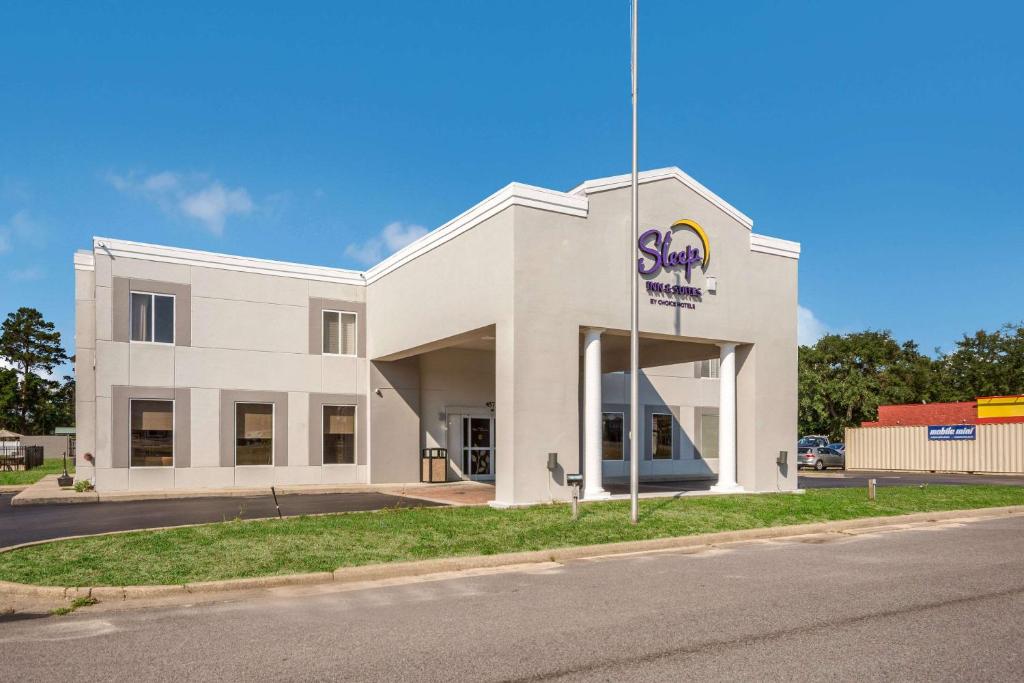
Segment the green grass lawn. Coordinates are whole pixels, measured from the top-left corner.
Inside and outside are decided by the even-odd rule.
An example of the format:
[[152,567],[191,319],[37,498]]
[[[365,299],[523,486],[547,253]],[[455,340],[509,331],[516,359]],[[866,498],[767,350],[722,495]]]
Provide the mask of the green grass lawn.
[[335,570],[341,566],[542,549],[886,515],[1024,504],[1024,487],[978,485],[881,488],[876,502],[869,502],[863,489],[813,489],[803,495],[769,494],[759,495],[649,499],[641,501],[641,523],[635,527],[628,523],[628,500],[582,505],[580,520],[571,522],[568,505],[549,505],[502,511],[484,507],[402,509],[248,522],[238,521],[159,531],[147,531],[55,542],[0,554],[0,580],[46,585],[87,586],[93,585],[178,584],[197,581]]
[[[0,485],[27,485],[34,484],[45,476],[51,474],[61,474],[63,471],[63,458],[56,459],[44,459],[43,466],[26,471],[0,472]],[[74,475],[74,460],[68,459],[68,473]]]

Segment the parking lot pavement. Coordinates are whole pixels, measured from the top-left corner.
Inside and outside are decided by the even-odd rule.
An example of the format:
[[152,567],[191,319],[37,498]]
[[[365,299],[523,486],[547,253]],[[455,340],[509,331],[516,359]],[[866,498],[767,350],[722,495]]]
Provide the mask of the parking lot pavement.
[[68,678],[69,662],[80,663],[95,680],[336,680],[359,681],[645,681],[716,680],[749,681],[903,681],[1024,680],[1024,652],[1019,644],[1024,627],[1024,572],[1024,518],[1016,516],[856,534],[836,534],[727,545],[697,551],[644,553],[481,573],[426,577],[389,583],[283,588],[238,601],[125,609],[86,606],[69,616],[0,620],[4,673],[9,680],[49,682]]
[[821,472],[802,470],[799,475],[799,488],[843,488],[866,487],[868,479],[875,478],[880,486],[906,486],[926,484],[939,484],[952,485],[979,484],[1024,486],[1024,475],[1002,475],[942,473],[854,470],[849,471],[837,470],[828,470]]
[[[10,506],[11,494],[1,494],[0,499],[0,547],[69,536],[223,521],[237,518],[250,519],[274,517],[278,514],[272,496],[218,497],[64,505]],[[348,492],[328,494],[291,494],[278,496],[282,514],[286,516],[310,514],[375,510],[393,507],[438,506],[438,502],[372,492]]]

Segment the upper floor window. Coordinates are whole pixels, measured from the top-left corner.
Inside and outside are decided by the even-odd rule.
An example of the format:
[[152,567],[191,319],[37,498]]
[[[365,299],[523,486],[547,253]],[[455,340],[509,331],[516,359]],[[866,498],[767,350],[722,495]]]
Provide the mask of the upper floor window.
[[699,372],[698,377],[703,378],[719,378],[720,359],[716,358],[704,360],[698,362],[699,368]]
[[356,331],[357,317],[355,313],[327,310],[323,310],[323,344],[322,353],[330,355],[343,355],[352,356],[356,355]]
[[168,295],[138,292],[131,292],[131,318],[130,325],[131,333],[130,340],[136,342],[150,342],[174,344],[174,315],[175,299],[174,295]]

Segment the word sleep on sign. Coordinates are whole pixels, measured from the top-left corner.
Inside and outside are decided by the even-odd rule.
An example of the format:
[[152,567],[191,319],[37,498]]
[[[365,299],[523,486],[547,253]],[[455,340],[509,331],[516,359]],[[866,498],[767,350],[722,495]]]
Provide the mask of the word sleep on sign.
[[976,425],[936,425],[934,426],[928,426],[928,439],[939,441],[951,441],[976,440]]

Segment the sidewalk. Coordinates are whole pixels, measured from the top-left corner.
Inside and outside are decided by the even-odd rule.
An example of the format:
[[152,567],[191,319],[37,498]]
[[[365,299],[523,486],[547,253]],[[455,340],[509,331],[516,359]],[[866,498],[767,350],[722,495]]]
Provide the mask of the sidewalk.
[[[12,498],[11,506],[159,500],[192,498],[264,496],[268,493],[269,487],[252,488],[247,487],[185,489],[169,489],[146,491],[98,491],[77,492],[72,488],[61,489],[57,484],[57,475],[48,475],[38,482],[26,488]],[[472,505],[485,504],[493,498],[494,486],[468,481],[440,484],[420,483],[371,485],[361,484],[333,485],[288,485],[274,486],[279,495],[296,494],[320,494],[358,492],[380,493],[412,497],[452,505]]]

